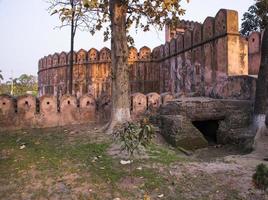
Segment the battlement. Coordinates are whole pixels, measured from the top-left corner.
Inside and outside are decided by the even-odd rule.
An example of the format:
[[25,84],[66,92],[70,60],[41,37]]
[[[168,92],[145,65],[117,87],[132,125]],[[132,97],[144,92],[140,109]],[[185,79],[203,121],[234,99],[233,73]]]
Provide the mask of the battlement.
[[177,26],[171,25],[170,23],[166,24],[165,29],[165,36],[166,42],[170,42],[172,39],[176,39],[179,35],[183,35],[187,30],[192,31],[193,31],[194,27],[201,23],[185,20],[180,20],[180,21]]
[[[132,94],[137,92],[146,93],[154,92],[161,93],[169,92],[173,94],[182,93],[187,96],[192,95],[219,98],[244,99],[254,99],[255,82],[254,78],[247,76],[257,70],[255,63],[259,60],[258,54],[254,54],[256,46],[252,44],[253,39],[257,43],[258,37],[253,35],[248,41],[238,33],[238,13],[235,11],[222,9],[213,17],[207,17],[203,23],[199,23],[190,21],[181,21],[180,27],[184,28],[183,34],[179,34],[168,42],[153,49],[145,47],[138,50],[134,47],[129,47],[129,68],[130,90]],[[99,98],[104,93],[111,95],[111,50],[105,47],[99,51],[93,48],[88,51],[82,49],[74,53],[73,82],[73,94],[79,97],[85,94],[90,94],[95,98]],[[63,52],[53,54],[40,59],[38,76],[39,80],[39,95],[49,94],[59,97],[67,93],[69,82],[69,72],[68,67],[71,53]]]
[[[221,9],[215,17],[207,17],[203,23],[188,22],[184,21],[181,25],[187,28],[183,33],[152,50],[146,46],[138,50],[134,47],[130,47],[128,60],[129,70],[131,113],[133,117],[137,117],[147,111],[156,110],[159,106],[176,97],[207,97],[216,99],[241,100],[253,101],[255,96],[256,78],[247,74],[256,74],[258,70],[258,63],[260,59],[260,53],[261,33],[252,33],[247,39],[238,34],[238,15],[236,11]],[[46,56],[39,60],[38,82],[40,99],[29,95],[16,98],[5,95],[0,95],[0,129],[13,129],[35,127],[40,128],[92,122],[101,122],[108,121],[110,117],[111,107],[111,50],[105,47],[99,51],[93,48],[88,51],[82,49],[74,53],[73,80],[73,95],[67,95],[69,83],[69,73],[70,53],[64,52]]]
[[[55,96],[45,95],[39,98],[37,98],[31,95],[25,95],[17,98],[7,95],[0,95],[0,130],[12,129],[33,128],[41,128],[61,126],[75,124],[91,123],[96,122],[102,123],[109,120],[111,112],[111,100],[109,95],[104,95],[100,98],[96,99],[92,96],[88,95],[84,95],[79,98],[71,95],[63,95],[59,100]],[[171,94],[166,93],[161,95],[157,93],[150,93],[146,95],[139,93],[131,94],[130,102],[131,100],[131,113],[133,117],[138,117],[143,114],[148,110],[152,111],[159,108],[160,104],[165,104],[174,98]]]
[[[98,51],[97,49],[93,48],[92,48],[88,51],[81,49],[77,52],[75,50],[74,54],[73,61],[75,65],[78,64],[82,64],[80,65],[87,64],[110,63],[111,61],[111,51],[109,48],[105,47]],[[53,55],[49,55],[42,58],[38,61],[38,73],[42,71],[50,68],[54,68],[68,66],[70,63],[70,52],[62,52],[60,53],[54,53]],[[151,60],[151,49],[145,46],[141,48],[140,49],[138,53],[138,50],[134,47],[130,47],[129,50],[129,61],[140,61]]]

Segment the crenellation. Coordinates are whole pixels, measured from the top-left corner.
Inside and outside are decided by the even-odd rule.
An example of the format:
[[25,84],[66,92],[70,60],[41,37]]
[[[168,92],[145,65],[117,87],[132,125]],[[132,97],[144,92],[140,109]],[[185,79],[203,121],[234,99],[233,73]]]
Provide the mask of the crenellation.
[[193,32],[189,30],[186,30],[186,31],[183,36],[184,40],[184,50],[190,49],[192,46],[192,34]]
[[83,96],[79,98],[79,115],[80,113],[79,121],[82,123],[86,123],[90,121],[93,122],[97,120],[96,118],[97,106],[96,101],[92,95],[83,95]]
[[99,54],[100,56],[100,61],[110,61],[111,59],[111,50],[106,47],[105,47],[101,49]]
[[202,41],[202,25],[200,24],[196,24],[194,27],[193,31],[193,35],[192,38],[193,36],[192,42],[193,40],[193,46],[200,44]]
[[48,55],[46,59],[46,68],[51,68],[52,66],[52,59],[53,61],[52,55]]
[[39,98],[40,104],[39,103],[40,109],[40,114],[44,114],[48,115],[50,114],[54,114],[58,112],[57,99],[55,96],[51,95],[43,95],[43,96]]
[[0,95],[0,114],[1,118],[5,116],[14,115],[16,111],[15,112],[16,107],[15,105],[15,101],[14,97],[13,97],[9,95]]
[[87,62],[87,54],[86,50],[82,49],[80,49],[77,53],[77,64],[85,64],[83,63]]
[[227,32],[227,10],[223,9],[222,9],[216,14],[215,19],[214,25],[215,31],[215,37],[217,37],[225,35]]
[[153,111],[159,108],[161,104],[161,96],[157,93],[154,92],[150,93],[146,95],[147,99],[147,109],[149,110],[153,110]]
[[26,94],[28,95],[19,96],[17,99],[17,113],[20,114],[25,114],[30,113],[35,114],[37,111],[36,103],[37,101],[36,97],[32,95],[30,95]]
[[204,22],[202,28],[202,41],[205,42],[210,40],[214,38],[214,22],[215,24],[214,20],[216,20],[212,17],[207,17]]
[[262,34],[259,32],[254,32],[250,34],[248,38],[248,54],[249,60],[248,58],[249,66],[249,72],[247,72],[251,75],[258,75],[259,68],[261,60],[261,38]]
[[61,52],[59,58],[59,66],[63,66],[67,65],[67,53],[65,52]]
[[177,44],[176,42],[177,53],[182,52],[184,48],[184,39],[183,35],[179,35],[176,39]]
[[131,95],[131,114],[135,116],[137,116],[143,114],[144,114],[147,109],[147,99],[146,95],[145,95],[141,93],[135,93]]
[[129,54],[128,61],[130,62],[134,62],[138,60],[138,51],[135,47],[131,46],[130,48],[129,46]]
[[92,62],[97,61],[99,57],[99,53],[97,49],[93,48],[91,48],[88,52],[88,62]]
[[60,54],[56,53],[52,56],[52,67],[57,67],[59,64],[59,55]]
[[151,57],[151,49],[146,46],[145,46],[141,48],[140,49],[138,55],[139,60],[149,60]]

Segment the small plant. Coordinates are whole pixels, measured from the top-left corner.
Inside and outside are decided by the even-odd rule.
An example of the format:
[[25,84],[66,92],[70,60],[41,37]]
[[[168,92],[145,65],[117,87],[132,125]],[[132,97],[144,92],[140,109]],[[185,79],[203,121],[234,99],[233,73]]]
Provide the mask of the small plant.
[[264,163],[260,164],[256,167],[256,171],[253,175],[253,181],[257,188],[265,190],[268,188],[268,167],[264,164],[262,164]]
[[130,159],[129,164],[130,169],[129,167],[131,178],[132,183],[133,181],[133,171],[131,162],[134,160],[134,154],[136,153],[140,153],[140,152],[143,147],[146,148],[151,142],[153,138],[154,134],[154,129],[147,118],[143,118],[140,122],[127,122],[123,124],[118,128],[114,131],[114,135],[121,143],[121,151],[126,151]]
[[136,153],[140,153],[141,148],[144,147],[146,148],[151,142],[151,141],[154,136],[154,129],[153,125],[151,125],[148,119],[144,118],[139,122],[127,122],[123,124],[118,128],[113,133],[116,138],[118,138],[121,143],[121,150],[127,152],[130,158],[134,158],[133,157],[136,151]]

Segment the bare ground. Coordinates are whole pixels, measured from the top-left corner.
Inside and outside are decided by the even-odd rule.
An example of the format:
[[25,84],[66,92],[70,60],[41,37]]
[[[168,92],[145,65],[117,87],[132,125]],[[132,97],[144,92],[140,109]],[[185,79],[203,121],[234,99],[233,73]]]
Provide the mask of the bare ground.
[[253,154],[241,155],[240,151],[233,146],[211,147],[197,151],[191,156],[187,156],[167,145],[159,135],[150,147],[142,152],[141,156],[137,156],[133,163],[129,165],[122,165],[119,161],[128,159],[127,154],[121,152],[119,144],[114,142],[113,138],[101,132],[99,127],[89,126],[77,126],[51,129],[4,132],[0,133],[0,199],[7,200],[26,199],[122,199],[130,200],[142,199],[146,196],[152,199],[173,199],[177,200],[192,199],[230,200],[234,199],[257,200],[263,200],[268,199],[267,192],[256,189],[251,181],[256,165],[260,163],[268,163],[259,156]]

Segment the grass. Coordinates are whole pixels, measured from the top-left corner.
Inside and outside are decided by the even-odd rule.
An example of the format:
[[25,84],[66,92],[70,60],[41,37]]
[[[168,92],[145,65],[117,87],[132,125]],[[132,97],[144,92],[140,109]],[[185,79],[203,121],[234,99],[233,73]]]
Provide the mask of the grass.
[[187,161],[186,157],[183,157],[185,156],[181,154],[181,152],[176,151],[169,149],[170,148],[160,146],[155,144],[151,144],[148,149],[148,153],[151,161],[154,162],[160,163],[165,165],[169,165],[175,162],[182,162]]
[[141,170],[134,170],[133,174],[135,178],[136,177],[141,178],[145,180],[144,183],[141,188],[147,191],[151,191],[162,187],[163,184],[164,186],[166,181],[156,170],[145,168]]
[[[15,134],[13,135],[0,135],[0,148],[9,150],[10,152],[9,158],[5,160],[0,160],[0,173],[6,171],[7,168],[10,172],[14,172],[28,169],[31,165],[36,165],[38,170],[43,171],[47,170],[56,172],[55,171],[60,171],[66,162],[71,162],[74,164],[78,164],[80,170],[90,170],[94,172],[94,174],[108,181],[114,182],[119,180],[122,176],[119,174],[124,174],[121,170],[117,170],[118,168],[113,167],[113,159],[106,154],[109,144],[105,143],[88,143],[84,141],[68,144],[68,142],[64,141],[64,134],[52,134],[44,135],[38,134],[34,135],[28,134]],[[94,157],[98,157],[97,161],[93,163]],[[27,146],[23,149],[19,149],[23,145]]]
[[[108,151],[112,143],[112,139],[101,133],[94,134],[87,130],[85,132],[60,129],[37,130],[19,131],[7,133],[0,133],[0,199],[39,199],[43,198],[48,199],[62,198],[69,199],[74,198],[70,195],[75,195],[75,199],[112,199],[119,197],[122,199],[142,199],[145,193],[155,195],[153,199],[157,198],[157,194],[164,194],[166,199],[181,199],[178,197],[187,197],[188,192],[188,188],[199,191],[200,187],[203,190],[214,194],[219,189],[216,185],[216,179],[211,176],[200,176],[196,178],[182,174],[179,179],[169,173],[170,169],[180,163],[187,163],[189,159],[181,153],[165,145],[155,143],[151,144],[146,151],[147,157],[135,160],[133,164],[129,165],[120,165],[120,158],[109,155]],[[239,195],[236,190],[228,190],[222,186],[231,199],[239,199]],[[132,184],[127,182],[131,176],[137,181]],[[207,199],[207,192],[199,196]],[[124,184],[130,184],[127,190],[123,188]],[[26,148],[20,149],[24,144]],[[130,166],[133,170],[131,175]],[[211,183],[208,189],[208,183]]]

